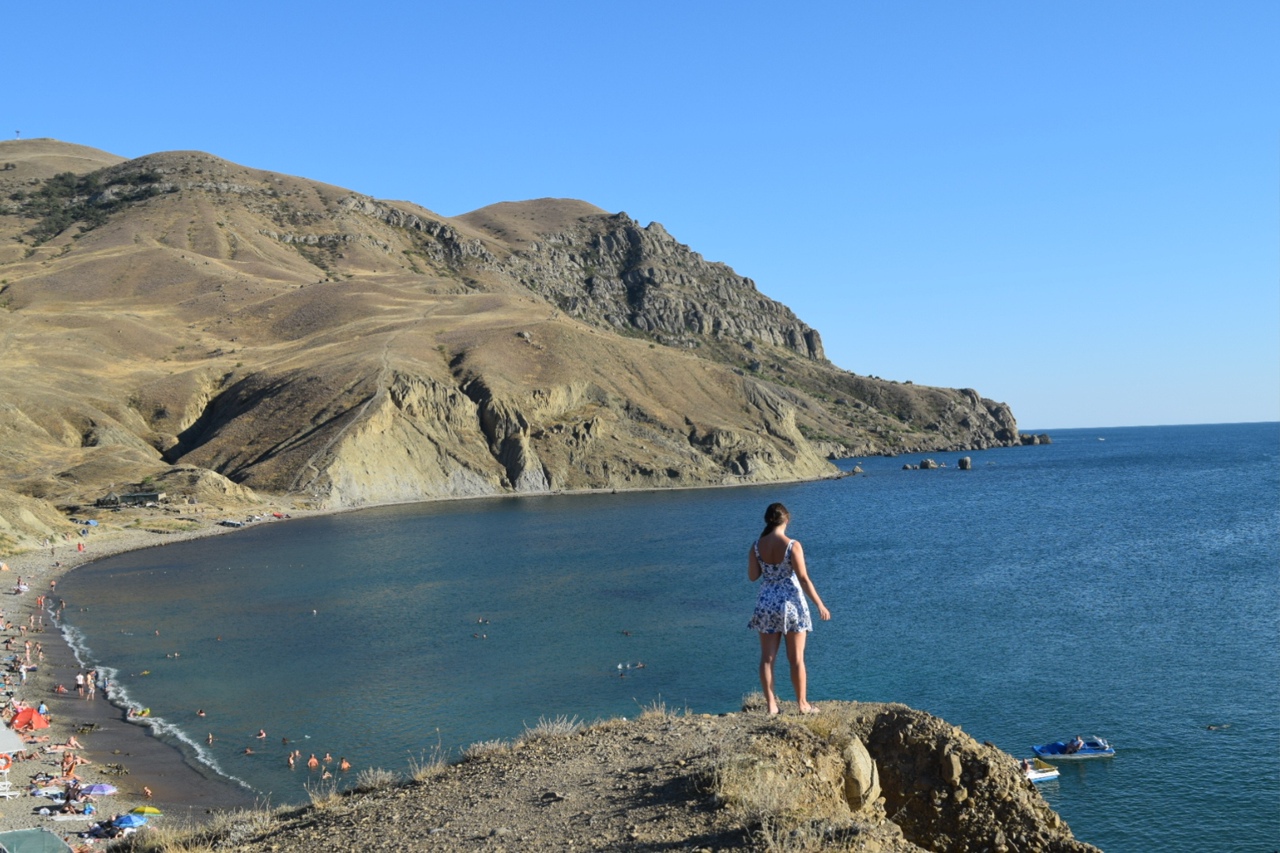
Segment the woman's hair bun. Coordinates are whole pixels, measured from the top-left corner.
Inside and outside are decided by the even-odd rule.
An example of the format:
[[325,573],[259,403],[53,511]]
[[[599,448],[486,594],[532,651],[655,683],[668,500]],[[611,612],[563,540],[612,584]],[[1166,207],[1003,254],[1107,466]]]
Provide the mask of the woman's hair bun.
[[788,521],[790,517],[789,512],[783,504],[775,502],[769,505],[764,514],[764,519],[768,529],[773,529]]

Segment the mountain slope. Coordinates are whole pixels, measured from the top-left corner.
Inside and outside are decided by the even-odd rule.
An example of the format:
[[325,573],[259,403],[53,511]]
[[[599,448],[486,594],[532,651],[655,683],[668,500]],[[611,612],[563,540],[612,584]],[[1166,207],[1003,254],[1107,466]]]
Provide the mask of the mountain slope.
[[91,501],[106,489],[167,476],[177,465],[209,470],[253,489],[298,495],[328,506],[560,489],[686,486],[810,478],[834,473],[825,455],[994,446],[1018,442],[1010,409],[969,392],[911,386],[853,375],[826,362],[818,333],[723,264],[709,263],[661,229],[569,199],[503,203],[450,219],[409,203],[380,201],[338,187],[236,165],[199,152],[166,152],[130,160],[50,140],[0,142],[0,467],[8,489],[65,506]]

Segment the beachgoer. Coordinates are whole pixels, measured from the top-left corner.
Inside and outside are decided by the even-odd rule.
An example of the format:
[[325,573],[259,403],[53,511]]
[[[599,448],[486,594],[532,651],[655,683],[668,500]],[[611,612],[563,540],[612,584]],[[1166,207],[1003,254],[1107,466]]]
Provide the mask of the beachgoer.
[[1084,747],[1084,742],[1081,736],[1077,735],[1073,740],[1066,745],[1065,752],[1067,754],[1074,754]]
[[751,582],[764,578],[748,628],[759,632],[761,651],[759,675],[769,714],[778,714],[779,706],[774,687],[773,669],[779,647],[784,637],[792,684],[795,690],[800,714],[816,713],[818,709],[807,701],[807,674],[804,661],[806,634],[812,629],[812,622],[805,595],[816,605],[822,620],[830,620],[830,614],[809,577],[801,544],[785,535],[791,515],[782,503],[772,503],[765,512],[766,527],[748,552],[748,577]]
[[344,772],[349,770],[351,766],[350,762],[344,757],[341,757],[339,764],[339,769]]
[[78,672],[75,677],[75,681],[78,693],[81,698],[83,698],[85,694],[85,677],[82,672]]
[[319,761],[313,752],[310,757],[307,763],[308,768],[313,770],[319,768]]
[[246,747],[243,752],[244,755],[251,755],[255,754],[253,749],[249,747]]
[[267,736],[265,730],[260,729],[256,736],[259,739],[265,739]]
[[202,709],[198,709],[196,713],[198,717],[202,717],[206,716],[206,712]]
[[330,753],[326,752],[322,761],[327,764],[332,762],[333,759]]
[[214,735],[210,732],[207,736],[206,740],[208,745],[212,745],[214,741]]
[[143,786],[143,793],[145,798],[149,800],[153,798],[153,793],[151,789],[147,786]]
[[291,752],[287,757],[287,763],[290,770],[294,769],[295,765],[295,757]]

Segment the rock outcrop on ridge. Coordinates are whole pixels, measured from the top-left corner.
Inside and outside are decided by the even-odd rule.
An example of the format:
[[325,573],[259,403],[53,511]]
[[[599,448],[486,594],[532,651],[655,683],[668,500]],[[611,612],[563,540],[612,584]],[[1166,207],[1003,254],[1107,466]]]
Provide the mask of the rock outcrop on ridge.
[[459,764],[417,762],[408,781],[388,770],[370,770],[356,780],[357,793],[313,796],[313,807],[216,820],[188,840],[192,846],[249,853],[319,849],[410,851],[437,849],[700,851],[735,849],[893,853],[924,851],[1014,853],[1096,853],[1097,848],[1079,841],[1022,774],[1014,758],[939,719],[901,705],[828,701],[819,715],[767,717],[761,707],[727,715],[674,714],[652,707],[634,721],[614,720],[583,727],[570,720],[541,721],[515,741],[474,745]]
[[1020,440],[1010,408],[969,390],[930,388],[857,375],[826,362],[819,333],[724,264],[708,262],[663,230],[571,199],[501,203],[455,218],[300,178],[247,168],[199,152],[165,152],[131,160],[54,140],[0,141],[0,490],[0,533],[16,548],[60,531],[23,500],[67,508],[168,477],[180,466],[202,469],[241,487],[333,507],[460,496],[769,482],[832,475],[828,457],[1018,445]]

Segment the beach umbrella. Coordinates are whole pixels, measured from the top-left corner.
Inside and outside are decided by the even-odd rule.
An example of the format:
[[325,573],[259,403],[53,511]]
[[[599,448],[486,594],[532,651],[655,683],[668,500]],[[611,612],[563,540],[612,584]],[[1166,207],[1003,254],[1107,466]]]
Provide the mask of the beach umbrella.
[[122,828],[133,828],[147,824],[148,818],[144,816],[135,814],[126,814],[117,818],[113,821],[113,825]]
[[130,810],[131,814],[154,816],[160,816],[163,814],[161,810],[153,806],[147,805],[141,805]]
[[82,788],[82,793],[90,795],[98,796],[115,794],[118,790],[115,786],[105,783],[94,783]]

